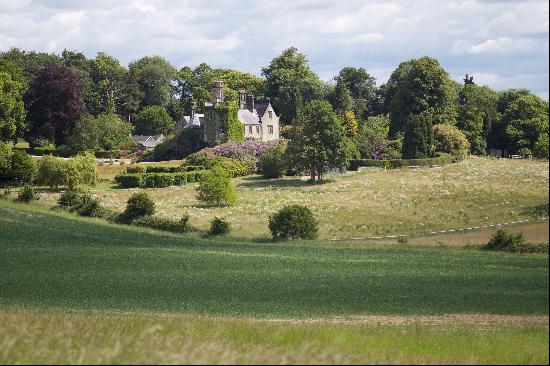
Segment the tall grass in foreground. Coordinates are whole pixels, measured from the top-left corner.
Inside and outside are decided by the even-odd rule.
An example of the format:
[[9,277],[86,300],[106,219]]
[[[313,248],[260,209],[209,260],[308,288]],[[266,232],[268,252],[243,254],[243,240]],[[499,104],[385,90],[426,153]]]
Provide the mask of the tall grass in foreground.
[[19,363],[116,364],[156,364],[160,363],[179,364],[306,364],[421,363],[548,364],[548,325],[534,325],[466,325],[462,324],[450,325],[364,326],[329,324],[279,324],[250,320],[230,320],[155,314],[115,314],[111,313],[69,314],[64,313],[4,310],[0,312],[0,362],[7,364]]

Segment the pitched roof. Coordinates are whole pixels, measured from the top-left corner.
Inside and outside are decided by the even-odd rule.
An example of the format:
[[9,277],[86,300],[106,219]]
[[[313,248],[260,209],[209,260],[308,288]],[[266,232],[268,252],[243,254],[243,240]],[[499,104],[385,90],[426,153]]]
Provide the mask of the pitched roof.
[[164,141],[165,137],[161,134],[162,135],[153,135],[149,136],[139,135],[131,136],[131,139],[137,144],[139,144],[145,147],[154,147]]
[[258,115],[255,110],[254,113],[247,109],[239,109],[238,112],[238,119],[241,123],[246,124],[260,124]]
[[255,107],[256,113],[258,114],[259,118],[263,117],[264,114],[270,103],[263,103],[261,104],[256,104]]

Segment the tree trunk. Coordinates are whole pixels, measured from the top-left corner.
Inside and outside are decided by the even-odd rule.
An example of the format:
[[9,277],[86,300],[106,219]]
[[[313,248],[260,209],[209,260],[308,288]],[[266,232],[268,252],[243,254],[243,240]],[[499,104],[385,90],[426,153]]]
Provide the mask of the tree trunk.
[[311,182],[314,183],[315,181],[316,174],[315,167],[312,165],[310,168],[310,170]]

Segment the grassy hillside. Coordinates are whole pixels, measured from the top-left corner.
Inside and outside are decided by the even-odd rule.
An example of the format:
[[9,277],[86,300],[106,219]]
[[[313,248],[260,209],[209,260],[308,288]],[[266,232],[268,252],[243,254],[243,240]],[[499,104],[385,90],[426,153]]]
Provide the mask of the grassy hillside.
[[[431,231],[463,228],[547,216],[549,173],[548,162],[504,159],[473,158],[460,163],[436,168],[387,170],[372,168],[340,175],[327,175],[327,183],[320,185],[311,185],[299,177],[287,177],[280,179],[268,180],[255,176],[234,179],[238,197],[236,206],[224,208],[207,208],[196,201],[194,185],[156,189],[147,189],[157,204],[159,215],[172,218],[179,218],[186,213],[190,214],[192,224],[205,230],[214,216],[225,216],[233,225],[235,236],[251,238],[268,237],[268,216],[285,205],[298,203],[309,206],[320,219],[320,238],[347,238],[386,235],[424,236]],[[128,198],[135,190],[119,189],[115,186],[104,183],[92,192],[108,207],[122,211]],[[45,193],[40,203],[54,206],[59,193]],[[117,167],[104,166],[99,168],[105,179],[111,179]]]
[[288,244],[213,242],[194,236],[182,237],[76,218],[68,214],[39,211],[27,205],[8,204],[4,201],[0,206],[0,306],[67,309],[178,312],[227,315],[295,317],[344,316],[359,314],[427,314],[464,313],[548,315],[548,256],[492,253],[461,249],[400,247],[346,244],[294,242]]

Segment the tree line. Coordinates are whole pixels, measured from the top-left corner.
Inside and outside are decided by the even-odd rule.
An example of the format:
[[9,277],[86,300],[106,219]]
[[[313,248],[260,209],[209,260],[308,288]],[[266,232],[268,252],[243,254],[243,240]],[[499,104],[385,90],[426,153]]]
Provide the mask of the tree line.
[[[204,102],[211,99],[210,85],[215,80],[224,80],[226,98],[229,102],[238,100],[238,91],[244,89],[261,101],[270,100],[283,125],[282,132],[284,137],[305,138],[292,131],[292,126],[305,119],[315,119],[322,127],[335,114],[347,138],[337,144],[348,144],[356,156],[367,158],[419,158],[433,156],[435,147],[434,134],[445,132],[450,136],[457,136],[456,129],[466,138],[470,154],[484,155],[489,147],[505,150],[510,154],[534,155],[548,158],[548,102],[525,89],[511,89],[498,92],[486,86],[477,85],[471,77],[466,77],[463,83],[454,82],[437,60],[428,56],[401,62],[384,85],[377,86],[375,78],[362,67],[344,67],[331,82],[324,82],[310,69],[307,58],[295,48],[286,49],[261,70],[261,77],[237,70],[216,68],[203,63],[194,68],[186,66],[178,70],[161,56],[145,56],[125,66],[112,56],[99,52],[95,58],[89,59],[79,52],[65,50],[60,55],[14,49],[0,53],[0,140],[5,141],[27,140],[31,146],[68,145],[75,151],[120,149],[129,144],[128,134],[170,134],[180,117],[189,114],[194,105],[200,114]],[[330,136],[332,127],[326,127],[325,135]],[[324,113],[324,117],[316,115],[315,110]]]

